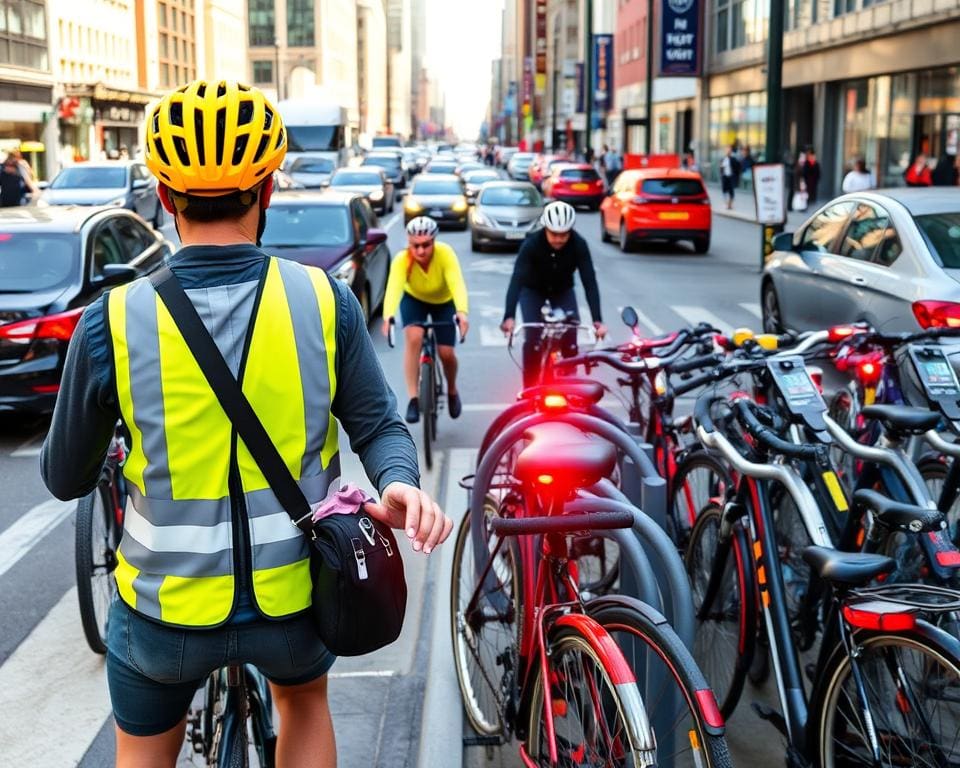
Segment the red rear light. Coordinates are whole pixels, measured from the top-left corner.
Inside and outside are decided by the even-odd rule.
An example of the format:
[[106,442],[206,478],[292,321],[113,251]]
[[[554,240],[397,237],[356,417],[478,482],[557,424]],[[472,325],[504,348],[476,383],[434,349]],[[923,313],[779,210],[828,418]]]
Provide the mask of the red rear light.
[[881,367],[880,363],[868,360],[857,363],[857,375],[861,382],[869,386],[877,383],[880,377]]
[[862,333],[863,329],[857,326],[843,325],[839,325],[828,328],[828,341],[831,343],[837,343],[858,333]]
[[842,609],[844,618],[851,626],[863,629],[885,631],[903,631],[913,629],[916,622],[914,614],[909,612],[885,612],[885,606],[881,604],[874,606],[869,606],[874,609],[856,608],[846,605]]
[[960,328],[960,304],[952,302],[927,300],[914,302],[912,308],[917,321],[924,329],[933,328]]
[[78,323],[83,311],[83,306],[69,311],[15,322],[0,327],[0,339],[27,344],[35,339],[41,339],[69,341]]
[[567,407],[567,400],[565,396],[561,394],[549,394],[544,397],[543,402],[544,407],[548,409],[562,409]]
[[36,385],[31,387],[32,391],[38,394],[55,394],[59,392],[60,386],[59,384],[52,384],[50,385]]

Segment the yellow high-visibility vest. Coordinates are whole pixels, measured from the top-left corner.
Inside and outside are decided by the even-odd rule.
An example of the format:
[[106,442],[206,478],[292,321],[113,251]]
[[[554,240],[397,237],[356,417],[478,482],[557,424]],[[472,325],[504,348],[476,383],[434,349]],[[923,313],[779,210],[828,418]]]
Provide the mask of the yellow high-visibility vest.
[[[140,279],[109,292],[107,315],[121,416],[131,435],[131,448],[123,470],[132,501],[127,510],[115,573],[120,597],[135,611],[166,624],[189,627],[210,627],[224,623],[230,617],[237,595],[236,550],[246,538],[246,558],[254,601],[263,615],[278,618],[301,612],[312,603],[308,542],[273,494],[253,458],[235,432],[176,325],[148,279]],[[323,500],[339,475],[337,424],[330,411],[335,392],[336,296],[325,272],[271,257],[257,304],[258,281],[186,291],[234,373],[238,371],[244,392],[310,504]],[[245,357],[246,328],[230,322],[230,309],[246,301],[254,306],[256,315]],[[245,513],[235,519],[230,490],[231,457],[235,455]]]

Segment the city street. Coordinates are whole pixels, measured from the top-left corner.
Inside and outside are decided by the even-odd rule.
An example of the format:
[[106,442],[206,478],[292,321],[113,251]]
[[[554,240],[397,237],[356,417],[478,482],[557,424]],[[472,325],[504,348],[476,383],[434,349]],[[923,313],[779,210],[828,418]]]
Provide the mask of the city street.
[[[0,483],[5,490],[0,512],[0,709],[0,739],[4,764],[40,768],[78,765],[90,768],[111,764],[114,735],[101,659],[88,651],[81,633],[74,584],[74,504],[52,500],[39,478],[37,455],[46,429],[44,419],[5,416],[0,424]],[[330,686],[341,766],[458,766],[462,720],[449,647],[448,589],[450,543],[428,558],[406,551],[410,602],[403,636],[396,644],[371,657],[341,660],[333,669]],[[706,256],[695,256],[688,246],[646,246],[624,255],[613,245],[600,243],[598,214],[579,213],[577,228],[590,242],[601,291],[604,317],[615,343],[628,335],[618,317],[621,306],[633,304],[647,333],[658,333],[703,320],[727,331],[739,326],[759,327],[758,267],[759,236],[757,226],[734,218],[715,216],[712,251]],[[423,475],[423,486],[440,497],[445,509],[459,521],[466,501],[455,480],[472,469],[473,453],[488,422],[512,400],[521,379],[498,328],[513,257],[510,253],[471,254],[468,232],[445,232],[441,237],[458,251],[470,294],[470,335],[458,350],[464,414],[455,422],[441,412],[438,460],[432,473]],[[374,322],[370,330],[402,411],[406,404],[401,375],[401,351],[389,349]],[[516,750],[510,745],[487,756],[484,748],[467,749],[466,765],[516,764]],[[735,747],[738,733],[757,736],[745,697],[730,737]],[[385,218],[392,253],[405,244],[401,213]],[[760,725],[764,741],[777,755],[780,739],[770,725]],[[344,460],[344,479],[364,481],[357,461]],[[744,764],[759,765],[754,752]]]

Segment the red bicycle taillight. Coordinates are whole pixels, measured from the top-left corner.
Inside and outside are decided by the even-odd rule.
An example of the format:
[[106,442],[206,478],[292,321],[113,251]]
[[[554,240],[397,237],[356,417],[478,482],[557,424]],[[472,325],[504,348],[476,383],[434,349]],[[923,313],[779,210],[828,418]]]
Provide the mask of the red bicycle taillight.
[[858,378],[864,385],[871,386],[876,384],[879,380],[882,368],[880,363],[869,360],[858,362],[856,370]]
[[565,396],[561,394],[549,394],[544,397],[543,402],[544,407],[548,409],[555,410],[566,408],[568,404],[568,402]]
[[870,609],[866,607],[856,608],[846,604],[842,610],[844,618],[851,626],[863,629],[885,631],[903,631],[913,629],[916,623],[915,614],[907,612],[886,612],[882,603]]
[[862,328],[848,325],[839,325],[828,328],[828,341],[831,343],[837,343],[858,333],[864,332]]
[[923,329],[934,328],[960,328],[960,304],[952,302],[927,300],[913,302],[912,309],[917,321]]
[[68,341],[75,330],[83,311],[83,307],[47,316],[19,321],[0,326],[0,339],[20,343],[28,343],[35,339],[46,339]]

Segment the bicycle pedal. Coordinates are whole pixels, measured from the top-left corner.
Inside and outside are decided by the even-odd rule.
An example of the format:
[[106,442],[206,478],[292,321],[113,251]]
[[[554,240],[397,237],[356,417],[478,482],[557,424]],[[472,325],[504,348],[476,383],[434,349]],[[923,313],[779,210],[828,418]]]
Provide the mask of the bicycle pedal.
[[752,702],[751,707],[757,716],[761,719],[769,722],[783,734],[787,736],[787,729],[784,717],[780,712],[766,705],[759,702]]
[[487,746],[501,746],[504,742],[500,736],[486,735],[476,735],[474,736],[464,736],[462,742],[464,747]]

